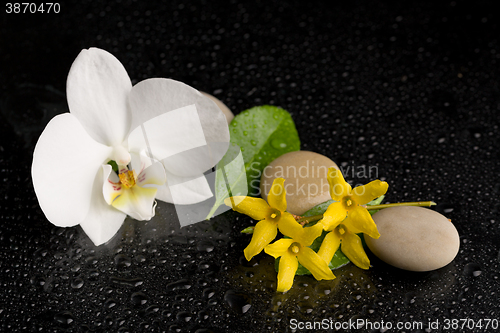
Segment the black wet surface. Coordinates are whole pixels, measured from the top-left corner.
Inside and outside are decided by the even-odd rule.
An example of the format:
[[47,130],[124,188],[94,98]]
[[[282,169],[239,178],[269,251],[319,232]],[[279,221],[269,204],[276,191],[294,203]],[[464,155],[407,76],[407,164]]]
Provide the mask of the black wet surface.
[[[290,320],[345,322],[362,318],[374,323],[421,322],[425,328],[400,330],[408,332],[442,331],[489,332],[500,315],[498,303],[500,251],[499,186],[499,31],[494,2],[442,1],[438,2],[352,1],[336,5],[317,2],[246,1],[154,4],[125,1],[105,4],[83,1],[62,4],[60,14],[1,14],[0,39],[0,199],[0,332],[290,332]],[[356,184],[379,178],[389,181],[388,202],[430,200],[438,203],[436,209],[452,220],[461,235],[461,250],[450,265],[430,273],[411,273],[391,268],[371,256],[373,268],[365,272],[350,264],[336,271],[337,280],[316,282],[312,277],[296,277],[294,286],[287,294],[276,294],[276,276],[271,258],[263,254],[247,263],[242,254],[250,236],[238,233],[252,221],[247,217],[230,211],[210,221],[180,229],[172,205],[159,203],[156,217],[148,223],[128,219],[120,231],[106,246],[95,247],[79,227],[63,229],[51,226],[39,208],[30,179],[31,154],[39,134],[52,116],[66,111],[65,82],[70,65],[81,49],[96,46],[110,51],[123,63],[134,83],[149,77],[171,77],[219,97],[236,114],[255,105],[273,104],[291,112],[302,142],[302,148],[326,155],[345,168],[378,167],[378,175],[346,174],[346,179]],[[482,320],[483,328],[445,329],[446,319],[467,319],[469,326]],[[439,319],[439,329],[429,326]]]

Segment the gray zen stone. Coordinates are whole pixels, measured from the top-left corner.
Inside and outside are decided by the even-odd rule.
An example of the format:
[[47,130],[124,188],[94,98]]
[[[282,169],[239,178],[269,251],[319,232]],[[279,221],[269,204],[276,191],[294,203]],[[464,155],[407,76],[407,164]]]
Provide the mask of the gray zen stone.
[[234,115],[228,107],[221,101],[215,97],[207,93],[203,92],[201,92],[203,95],[209,98],[216,103],[216,104],[219,108],[224,114],[227,120],[227,123],[230,124],[230,123],[234,117]]
[[373,215],[374,220],[381,235],[379,239],[373,239],[369,236],[365,236],[366,243],[371,251],[379,258],[392,266],[411,271],[431,271],[442,267],[450,263],[458,253],[460,244],[458,232],[452,223],[444,216],[428,208],[404,206],[406,207],[395,207],[383,209]]
[[327,157],[317,153],[306,151],[296,151],[282,155],[269,164],[265,169],[261,177],[261,181],[260,188],[262,197],[266,200],[272,184],[275,178],[285,178],[284,186],[287,192],[287,211],[293,214],[300,215],[317,205],[331,199],[329,192],[329,187],[327,179],[328,168],[331,167],[339,168],[332,160]]

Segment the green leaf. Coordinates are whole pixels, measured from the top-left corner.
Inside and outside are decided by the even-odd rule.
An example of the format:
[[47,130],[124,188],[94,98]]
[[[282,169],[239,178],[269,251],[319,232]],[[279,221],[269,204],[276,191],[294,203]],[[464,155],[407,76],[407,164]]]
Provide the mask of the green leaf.
[[[375,199],[368,203],[366,204],[371,206],[373,205],[377,205],[381,204],[383,200],[385,197],[385,195],[381,195],[380,197]],[[379,211],[380,209],[378,210],[368,210],[368,212],[372,215]],[[365,244],[364,245],[365,247]]]
[[240,231],[240,233],[251,234],[253,234],[255,228],[254,226],[250,226]]
[[[295,125],[289,113],[281,108],[270,106],[260,106],[244,111],[235,117],[229,126],[231,147],[240,148],[244,164],[244,169],[239,166],[227,167],[234,158],[235,152],[228,152],[218,164],[215,180],[216,201],[207,219],[211,217],[227,196],[244,195],[250,195],[254,196],[260,194],[260,178],[264,168],[275,159],[283,154],[300,149],[300,142]],[[248,192],[244,191],[245,184]]]
[[225,199],[231,196],[247,196],[248,191],[245,167],[242,153],[239,146],[233,143],[230,143],[228,150],[217,166],[215,177],[215,190],[216,200],[211,210],[206,218],[208,219],[214,215],[216,211],[223,203]]
[[312,208],[304,213],[303,216],[307,217],[310,216],[319,215],[324,214],[330,204],[334,202],[334,200],[329,200],[325,202],[317,205]]
[[375,199],[368,203],[366,204],[369,205],[377,205],[381,204],[383,200],[385,197],[385,195],[381,195],[381,196]]

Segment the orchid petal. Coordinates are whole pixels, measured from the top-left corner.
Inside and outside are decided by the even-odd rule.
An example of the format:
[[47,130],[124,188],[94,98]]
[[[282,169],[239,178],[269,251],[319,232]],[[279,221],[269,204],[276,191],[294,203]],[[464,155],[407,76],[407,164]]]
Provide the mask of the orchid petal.
[[133,152],[129,155],[131,156],[130,163],[131,169],[135,171],[137,175],[138,175],[155,162],[155,160],[148,156],[147,155],[145,150],[141,150],[139,153],[135,152]]
[[82,50],[73,63],[67,78],[67,98],[70,112],[75,115],[92,138],[98,142],[110,146],[120,145],[130,131],[131,119],[127,98],[132,88],[130,79],[123,65],[111,54],[103,50],[95,48],[91,48],[87,50]]
[[266,220],[262,220],[256,224],[252,237],[251,241],[248,246],[244,249],[244,253],[245,257],[248,261],[256,255],[260,253],[277,235],[277,229],[275,223]]
[[166,177],[165,170],[159,161],[149,166],[138,174],[136,182],[136,185],[140,187],[154,187],[154,185],[163,186],[166,182]]
[[234,197],[226,198],[224,201],[225,204],[230,207],[234,210],[238,212],[249,216],[255,220],[262,220],[266,218],[271,212],[270,208],[266,201],[260,198],[256,198],[245,196],[236,196]]
[[281,256],[279,264],[279,269],[277,279],[278,284],[277,291],[282,292],[286,292],[292,287],[294,279],[298,266],[298,262],[297,257],[287,252]]
[[[180,117],[188,123],[193,123],[198,121],[201,126],[207,147],[198,149],[196,154],[188,154],[190,159],[196,159],[201,165],[191,165],[192,168],[204,166],[206,171],[216,164],[224,155],[227,149],[229,140],[229,131],[226,118],[223,113],[214,102],[195,89],[175,80],[157,78],[142,81],[133,87],[129,96],[129,100],[133,116],[131,129],[135,129],[147,121],[162,115],[182,108],[182,113],[177,112],[176,117]],[[188,147],[187,143],[194,141],[186,137],[187,142],[178,147],[178,152],[201,146],[197,145]],[[180,171],[178,175],[185,176],[187,171],[192,171],[191,170],[168,169],[175,174]],[[161,146],[159,153],[155,153],[156,147],[150,142],[153,155],[162,153]],[[176,123],[167,125],[169,129],[183,124]],[[189,134],[195,130],[187,128]],[[181,134],[176,140],[186,136]],[[192,111],[196,110],[197,118]],[[150,136],[149,129],[146,134]],[[195,129],[198,131],[198,124]],[[162,146],[166,142],[161,142]]]
[[57,226],[65,227],[77,225],[84,219],[88,212],[92,196],[92,189],[96,176],[102,165],[113,150],[96,142],[89,136],[76,117],[68,113],[54,117],[47,125],[35,146],[32,168],[33,185],[40,205],[48,220]]
[[173,203],[173,200],[172,195],[170,189],[167,184],[163,184],[165,185],[159,186],[157,188],[156,199],[167,203]]
[[380,236],[376,225],[372,217],[368,211],[362,207],[358,206],[349,212],[348,216],[345,221],[344,225],[350,230],[355,233],[364,233],[377,240]]
[[331,280],[335,278],[335,276],[329,268],[327,263],[315,252],[311,248],[305,247],[300,250],[297,256],[299,263],[309,270],[315,278],[316,280],[320,280],[324,279],[327,280]]
[[216,152],[226,152],[229,146],[229,142],[217,143],[212,142],[211,144],[205,144],[201,146],[192,148],[175,154],[161,160],[161,161],[165,168],[167,170],[171,173],[181,177],[193,177],[202,174],[206,171],[211,169],[220,161],[215,158],[221,155]]
[[362,242],[359,236],[354,233],[348,231],[342,236],[341,248],[342,252],[348,257],[350,261],[360,268],[365,269],[369,269],[370,265],[370,262],[363,248]]
[[105,201],[110,206],[116,198],[122,194],[125,189],[124,188],[115,172],[113,172],[110,165],[103,165],[102,167],[104,171],[104,176],[102,184],[102,194]]
[[364,205],[386,193],[388,189],[388,183],[384,181],[375,180],[363,186],[359,186],[353,189],[353,193],[352,197],[356,203],[360,205]]
[[[198,113],[194,105],[189,105],[185,107],[167,112],[145,122],[131,131],[128,138],[128,146],[131,151],[139,151],[147,148],[148,152],[157,160],[162,160],[180,153],[200,147],[207,147],[206,142]],[[191,174],[199,174],[211,167],[208,167],[200,171],[197,166],[193,166],[197,171]],[[187,168],[191,168],[192,164],[186,163],[180,166],[181,170]],[[190,156],[192,159],[196,156]]]
[[344,206],[341,202],[334,202],[329,205],[323,216],[323,219],[318,223],[321,223],[326,231],[330,231],[334,229],[345,219],[347,215],[347,211]]
[[125,213],[135,219],[140,220],[150,220],[155,214],[155,208],[156,206],[155,197],[157,190],[156,188],[145,188],[137,186],[133,186],[131,188],[123,190],[120,196],[116,197],[112,203],[113,207]]
[[284,178],[275,178],[268,194],[267,200],[270,206],[279,210],[283,212],[286,211],[287,206],[286,199],[286,191],[284,185]]
[[207,93],[199,91],[204,95],[214,102],[217,106],[224,114],[226,118],[228,124],[230,124],[233,119],[234,119],[234,115],[228,107],[220,100],[214,96],[211,95]]
[[284,254],[288,252],[289,247],[291,246],[294,241],[293,239],[283,238],[269,245],[267,245],[264,249],[266,253],[274,257],[275,258],[277,258],[284,255]]
[[117,233],[126,217],[126,214],[114,208],[105,202],[102,195],[102,185],[105,179],[106,181],[113,173],[111,165],[103,165],[99,171],[98,175],[95,179],[93,186],[92,197],[90,208],[84,220],[80,224],[81,227],[96,246],[100,245],[108,241]]
[[345,196],[350,194],[352,189],[350,185],[346,182],[342,174],[341,170],[332,167],[328,169],[328,173],[327,178],[330,186],[329,188],[330,194],[333,200],[337,201],[341,201]]
[[337,232],[333,231],[327,234],[322,242],[322,243],[318,252],[318,254],[325,262],[330,263],[335,253],[338,249],[340,245],[340,239],[336,233]]
[[207,181],[204,175],[188,178],[176,176],[167,172],[166,175],[167,182],[163,185],[158,187],[157,199],[162,201],[179,205],[187,205],[199,203],[213,197],[213,194]]

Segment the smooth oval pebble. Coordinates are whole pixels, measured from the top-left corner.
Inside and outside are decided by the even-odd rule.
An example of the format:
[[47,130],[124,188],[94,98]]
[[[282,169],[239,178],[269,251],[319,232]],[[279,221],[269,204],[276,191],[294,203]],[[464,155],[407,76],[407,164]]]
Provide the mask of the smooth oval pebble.
[[234,115],[228,107],[221,101],[217,98],[207,93],[203,92],[201,92],[203,95],[209,98],[216,103],[216,104],[219,108],[224,114],[227,120],[227,122],[229,125],[234,117]]
[[287,193],[286,197],[287,203],[287,211],[293,214],[300,215],[317,205],[331,199],[329,192],[329,187],[327,177],[329,167],[339,168],[332,160],[325,156],[320,154],[308,151],[297,151],[287,153],[277,158],[273,161],[265,168],[261,177],[260,189],[263,199],[267,200],[268,193],[275,178],[285,178],[284,185]]
[[365,235],[366,244],[372,252],[383,261],[393,266],[410,271],[431,271],[445,266],[451,262],[457,254],[460,246],[459,235],[453,224],[444,216],[432,210],[420,207],[403,206],[383,209],[372,215],[381,236],[377,240]]

